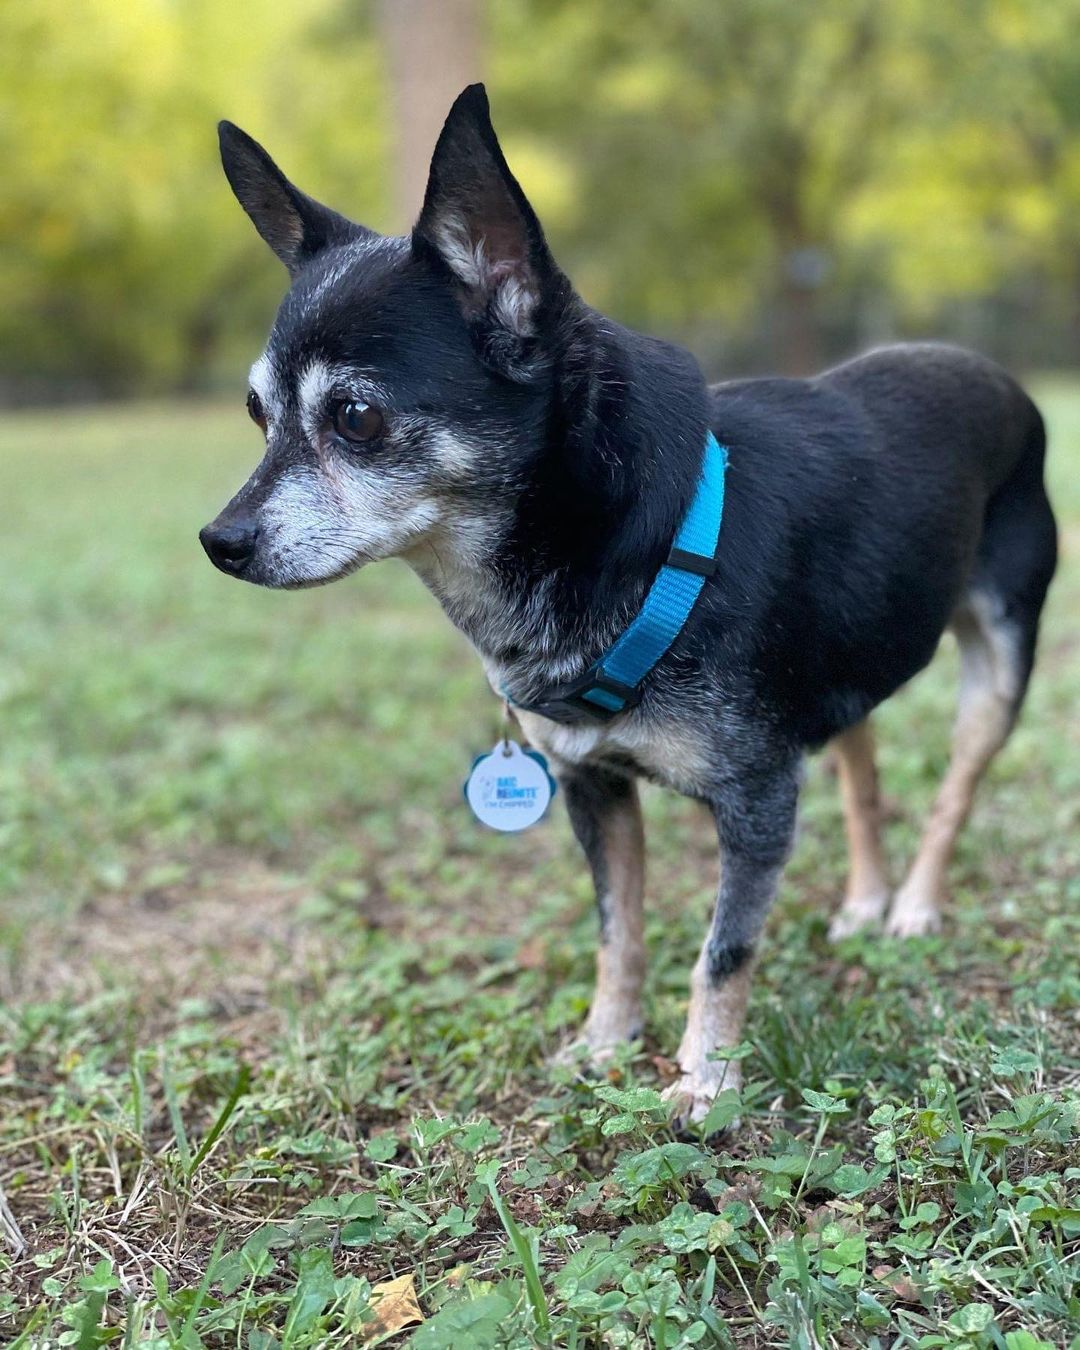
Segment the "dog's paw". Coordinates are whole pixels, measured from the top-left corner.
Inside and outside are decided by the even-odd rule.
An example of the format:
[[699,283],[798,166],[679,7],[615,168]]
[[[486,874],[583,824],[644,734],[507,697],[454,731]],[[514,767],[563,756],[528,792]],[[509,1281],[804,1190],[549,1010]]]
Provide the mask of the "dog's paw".
[[860,898],[850,898],[845,900],[841,907],[832,917],[828,930],[828,937],[831,942],[836,943],[865,929],[879,924],[885,914],[888,903],[887,893]]
[[573,1069],[595,1075],[604,1075],[618,1052],[641,1034],[640,1028],[629,1028],[626,1035],[603,1035],[592,1033],[587,1027],[557,1050],[550,1058],[549,1063],[555,1067]]
[[561,1046],[549,1057],[548,1062],[552,1068],[569,1069],[588,1074],[598,1074],[603,1072],[615,1053],[616,1046],[592,1047],[582,1036],[575,1036]]
[[923,896],[905,896],[902,891],[896,897],[885,924],[885,933],[889,936],[901,938],[923,936],[941,931],[941,912],[936,902]]
[[628,999],[611,999],[598,995],[580,1032],[554,1054],[551,1062],[559,1067],[584,1068],[595,1073],[604,1073],[619,1051],[642,1035],[642,1014],[639,1001]]
[[[663,1091],[662,1098],[672,1112],[672,1129],[677,1133],[698,1133],[692,1128],[702,1124],[708,1116],[721,1092],[727,1089],[738,1090],[742,1084],[737,1062],[708,1063],[706,1071],[697,1073],[684,1073]],[[712,1133],[717,1134],[738,1128],[739,1120],[734,1118]]]

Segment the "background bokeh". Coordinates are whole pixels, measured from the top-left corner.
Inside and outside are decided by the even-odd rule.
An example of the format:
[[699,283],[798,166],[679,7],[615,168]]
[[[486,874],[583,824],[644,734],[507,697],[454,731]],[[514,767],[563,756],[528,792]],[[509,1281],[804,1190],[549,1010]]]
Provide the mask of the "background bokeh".
[[711,371],[802,370],[888,336],[934,334],[975,344],[1013,365],[1066,368],[1080,356],[1080,0],[820,0],[589,0],[251,0],[232,6],[213,0],[9,0],[0,7],[0,399],[7,403],[232,388],[262,337],[283,278],[241,216],[218,169],[213,124],[226,115],[260,138],[304,188],[383,231],[405,229],[418,207],[427,157],[450,99],[470,79],[485,78],[508,156],[548,227],[557,254],[588,300],[626,322],[689,340]]
[[[423,1317],[411,1350],[520,1350],[521,1346],[1080,1350],[1080,720],[1080,0],[0,0],[0,1347],[324,1350],[403,1343],[379,1318],[403,1280]],[[685,340],[710,374],[807,369],[893,335],[948,336],[997,355],[1022,377],[1048,422],[1047,477],[1063,540],[1024,716],[989,774],[951,870],[944,933],[904,943],[869,932],[831,947],[825,926],[846,885],[842,815],[826,755],[809,763],[798,840],[762,945],[743,1046],[742,1129],[720,1142],[672,1140],[658,1090],[674,1072],[691,968],[716,886],[716,831],[701,804],[645,786],[649,847],[645,1033],[598,1082],[550,1062],[587,1011],[596,939],[591,886],[561,803],[526,837],[496,835],[471,820],[460,791],[469,764],[501,734],[500,712],[474,654],[403,562],[382,563],[333,586],[288,595],[239,584],[211,568],[196,538],[263,453],[242,402],[285,277],[234,201],[218,165],[214,122],[228,116],[262,140],[301,187],[382,230],[406,229],[419,207],[431,147],[452,97],[483,77],[508,155],[585,298],[624,321]],[[948,639],[938,660],[876,714],[891,878],[911,860],[947,763],[959,663]]]

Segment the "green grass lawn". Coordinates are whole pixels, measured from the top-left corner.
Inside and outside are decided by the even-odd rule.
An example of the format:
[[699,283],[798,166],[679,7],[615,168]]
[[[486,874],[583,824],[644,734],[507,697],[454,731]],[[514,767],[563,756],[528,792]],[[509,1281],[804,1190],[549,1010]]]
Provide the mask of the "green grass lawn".
[[[157,407],[7,417],[0,425],[0,1343],[21,1346],[318,1347],[408,1340],[415,1346],[936,1346],[1021,1350],[1080,1345],[1080,905],[1080,668],[1080,388],[1063,382],[1039,387],[1051,427],[1053,495],[1064,525],[1062,558],[1025,718],[992,770],[952,871],[953,904],[944,936],[904,943],[867,935],[830,950],[823,930],[844,883],[842,833],[835,785],[821,760],[808,773],[799,843],[769,926],[748,1023],[741,1127],[711,1146],[672,1138],[658,1100],[685,1008],[688,975],[716,884],[711,822],[694,804],[648,791],[651,914],[647,1036],[598,1084],[547,1064],[587,1009],[595,938],[589,887],[561,809],[528,836],[500,837],[472,823],[460,796],[466,768],[497,736],[499,711],[470,652],[405,568],[388,563],[326,590],[282,595],[239,586],[210,569],[195,535],[252,467],[259,447],[241,408]],[[910,855],[947,755],[956,661],[947,643],[934,668],[881,712],[879,731],[895,875]]]

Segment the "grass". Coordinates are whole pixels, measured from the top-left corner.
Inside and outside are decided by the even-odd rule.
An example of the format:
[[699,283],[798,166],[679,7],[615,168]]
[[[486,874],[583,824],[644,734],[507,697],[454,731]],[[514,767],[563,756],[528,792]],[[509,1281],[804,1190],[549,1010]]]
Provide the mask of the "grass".
[[[194,533],[253,465],[257,446],[240,409],[161,407],[9,417],[0,425],[3,615],[0,667],[0,1339],[9,1346],[312,1347],[411,1342],[413,1346],[909,1346],[1040,1350],[1080,1344],[1080,972],[1080,757],[1075,713],[1080,685],[1080,387],[1061,381],[1039,389],[1052,427],[1054,496],[1067,531],[1026,717],[994,767],[952,872],[954,903],[944,937],[892,944],[869,935],[829,949],[824,922],[844,883],[836,789],[820,760],[809,771],[800,842],[772,917],[747,1029],[745,1092],[719,1109],[743,1124],[716,1146],[673,1139],[658,1105],[716,875],[712,828],[697,807],[654,791],[647,795],[651,875],[649,1034],[598,1084],[545,1062],[587,1009],[594,937],[588,885],[561,812],[525,838],[502,838],[472,825],[459,796],[467,765],[496,738],[498,713],[474,659],[407,571],[389,563],[326,590],[281,596],[234,585],[202,560]],[[950,652],[882,712],[879,727],[895,869],[909,856],[946,758],[956,661]]]

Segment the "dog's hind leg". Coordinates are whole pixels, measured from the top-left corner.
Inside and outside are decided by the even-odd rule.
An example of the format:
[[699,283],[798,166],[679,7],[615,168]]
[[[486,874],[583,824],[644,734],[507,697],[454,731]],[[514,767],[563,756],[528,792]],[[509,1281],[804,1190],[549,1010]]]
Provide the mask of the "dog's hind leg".
[[910,873],[894,899],[886,925],[887,932],[905,937],[938,928],[946,869],[959,832],[969,812],[978,781],[1016,722],[1033,665],[1040,615],[1056,562],[1056,526],[1042,480],[1044,437],[1041,419],[1032,406],[1027,449],[1011,474],[989,501],[972,580],[951,624],[960,647],[961,687],[950,763]]
[[990,762],[1007,738],[1016,716],[1024,685],[1016,639],[999,620],[997,599],[973,593],[958,610],[951,624],[959,645],[961,660],[961,684],[950,762],[910,871],[893,902],[885,928],[891,935],[906,936],[925,934],[939,928],[946,871],[959,833],[971,809],[976,786]]
[[829,927],[829,939],[837,941],[881,920],[887,908],[889,895],[880,838],[881,811],[871,722],[867,718],[844,732],[832,742],[836,757],[850,862],[845,898]]
[[961,651],[961,688],[950,763],[910,873],[893,902],[886,928],[892,934],[911,936],[938,927],[945,874],[959,832],[969,812],[978,780],[1015,725],[1033,665],[1040,614],[1056,562],[1056,527],[1042,481],[1044,441],[1041,422],[1034,410],[1028,451],[989,503],[972,582],[951,623]]
[[586,1047],[594,1064],[601,1065],[619,1043],[634,1039],[642,1031],[641,995],[646,963],[643,926],[644,835],[636,783],[632,777],[602,767],[585,764],[564,769],[560,776],[573,829],[584,850],[593,875],[600,923],[596,984],[591,1008],[579,1038],[568,1048],[572,1055],[580,1045]]

